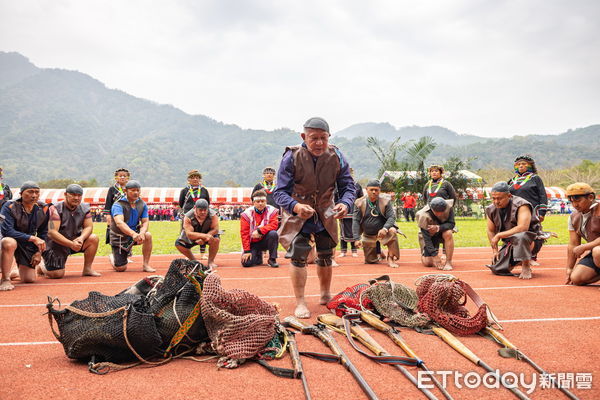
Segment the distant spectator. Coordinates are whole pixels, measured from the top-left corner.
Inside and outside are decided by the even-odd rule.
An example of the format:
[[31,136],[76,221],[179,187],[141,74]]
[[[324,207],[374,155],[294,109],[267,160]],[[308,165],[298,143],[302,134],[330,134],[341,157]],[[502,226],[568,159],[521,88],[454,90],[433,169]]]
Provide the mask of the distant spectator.
[[409,222],[409,220],[415,221],[415,216],[416,198],[414,194],[406,191],[401,199],[403,203],[403,213],[406,221]]
[[278,235],[277,231],[278,225],[278,209],[267,204],[267,193],[263,190],[257,190],[252,195],[253,207],[249,207],[242,215],[240,223],[240,234],[242,243],[243,251],[241,258],[242,266],[249,267],[263,264],[263,251],[269,251],[268,265],[274,268],[278,267],[277,259]]
[[123,168],[118,168],[114,173],[115,184],[109,188],[106,198],[105,206],[104,207],[104,212],[107,224],[105,243],[109,244],[110,240],[109,239],[110,226],[112,221],[111,212],[113,204],[121,198],[125,196],[125,192],[124,191],[126,183],[130,180],[130,173],[127,169]]

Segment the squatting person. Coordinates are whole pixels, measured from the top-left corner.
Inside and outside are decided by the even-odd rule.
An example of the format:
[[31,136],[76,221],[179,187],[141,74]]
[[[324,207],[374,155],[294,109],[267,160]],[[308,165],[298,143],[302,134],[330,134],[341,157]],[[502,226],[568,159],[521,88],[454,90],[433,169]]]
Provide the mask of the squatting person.
[[43,254],[44,265],[40,267],[42,274],[49,278],[62,278],[65,273],[65,266],[67,258],[72,254],[83,252],[84,256],[83,276],[100,276],[101,274],[93,270],[92,265],[98,248],[99,238],[93,233],[93,223],[89,204],[82,203],[83,189],[79,184],[71,184],[66,187],[63,201],[49,207],[49,215],[47,249]]
[[[591,186],[586,183],[579,182],[570,185],[566,188],[566,193],[576,211],[569,216],[568,227],[570,238],[567,253],[567,265],[566,270],[567,284],[582,285],[590,284],[600,280],[600,207],[594,191]],[[582,245],[582,238],[587,242]]]
[[175,245],[179,252],[186,256],[190,260],[196,260],[191,249],[198,245],[209,245],[209,251],[207,265],[212,269],[218,268],[215,262],[215,258],[218,252],[220,243],[219,226],[219,219],[215,211],[209,208],[208,200],[204,199],[198,199],[195,204],[193,209],[188,211],[184,216],[182,230],[178,238],[175,243]]
[[[492,204],[485,209],[487,220],[487,234],[493,253],[493,264],[488,266],[494,274],[513,276],[512,271],[516,265],[521,264],[520,279],[531,279],[532,275],[530,263],[532,255],[532,245],[540,230],[539,222],[530,203],[520,197],[511,195],[507,182],[498,182],[491,189]],[[504,243],[502,248],[498,249],[498,244],[501,239]]]
[[388,250],[387,261],[389,266],[393,268],[397,268],[400,254],[397,236],[398,228],[396,225],[396,216],[393,205],[389,196],[381,195],[381,186],[379,180],[370,180],[366,186],[366,195],[356,200],[354,206],[353,223],[352,228],[354,238],[358,247],[362,247],[364,251],[365,263],[369,264],[378,263],[379,259],[377,252],[377,242],[387,246]]
[[267,193],[263,190],[258,190],[251,194],[253,206],[248,208],[241,214],[240,221],[240,235],[242,243],[243,251],[241,258],[242,266],[249,267],[263,264],[263,252],[268,250],[268,266],[275,268],[279,267],[277,260],[277,250],[279,237],[277,232],[278,224],[278,209],[272,206],[267,204],[268,200]]
[[[429,267],[435,267],[441,270],[453,270],[452,261],[454,249],[454,243],[453,236],[455,225],[454,213],[452,208],[453,200],[445,200],[440,197],[436,197],[416,214],[416,218],[419,229],[418,237],[421,250],[421,260],[424,266]],[[444,243],[445,255],[445,262],[438,256],[439,252],[439,245]]]

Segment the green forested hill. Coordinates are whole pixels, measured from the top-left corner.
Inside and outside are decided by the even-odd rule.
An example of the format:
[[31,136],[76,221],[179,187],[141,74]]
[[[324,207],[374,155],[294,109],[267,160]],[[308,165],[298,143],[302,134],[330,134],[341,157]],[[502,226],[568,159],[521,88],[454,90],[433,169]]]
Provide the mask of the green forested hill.
[[[228,125],[202,115],[189,115],[172,106],[159,104],[135,97],[121,91],[107,88],[102,83],[83,73],[58,69],[39,69],[19,53],[0,53],[0,165],[4,167],[6,183],[16,185],[27,179],[42,181],[56,178],[95,179],[104,184],[112,180],[112,171],[119,167],[127,167],[144,185],[161,186],[177,186],[184,183],[187,169],[198,168],[204,173],[204,185],[215,186],[237,183],[246,187],[258,181],[263,166],[277,165],[285,146],[300,143],[299,135],[288,129],[271,131],[245,130],[235,125]],[[493,140],[457,134],[443,127],[407,127],[397,129],[388,124],[363,123],[333,134],[332,142],[341,148],[360,178],[373,177],[379,166],[366,145],[366,136],[376,136],[383,140],[391,140],[398,135],[410,140],[425,135],[432,136],[441,144],[431,156],[432,161],[441,161],[449,156],[476,157],[474,167],[493,165],[507,167],[517,153],[528,151],[534,155],[544,167],[572,165],[583,159],[599,160],[599,125],[571,131],[560,135],[532,136]],[[309,116],[299,116],[300,121]]]

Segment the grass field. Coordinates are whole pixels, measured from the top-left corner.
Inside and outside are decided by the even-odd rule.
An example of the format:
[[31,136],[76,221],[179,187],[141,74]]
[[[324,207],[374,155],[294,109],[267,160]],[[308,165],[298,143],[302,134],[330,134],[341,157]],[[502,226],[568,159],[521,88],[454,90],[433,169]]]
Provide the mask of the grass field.
[[[455,247],[484,247],[489,245],[485,229],[486,224],[484,219],[458,218],[457,225],[459,231],[455,236]],[[173,243],[179,234],[180,222],[174,222],[162,221],[150,223],[150,231],[153,236],[154,245],[153,254],[169,254],[178,253]],[[241,244],[239,232],[239,221],[220,221],[220,229],[226,231],[221,239],[220,252],[225,253],[241,251]],[[544,230],[558,233],[559,237],[548,240],[547,244],[568,244],[567,215],[549,215],[544,222]],[[399,238],[400,248],[418,248],[416,223],[398,222],[398,226],[409,239]],[[104,243],[106,228],[106,223],[94,223],[94,232],[100,237],[102,244],[98,251],[98,255],[105,256],[110,253],[110,247]],[[134,254],[141,254],[141,246],[134,246]]]

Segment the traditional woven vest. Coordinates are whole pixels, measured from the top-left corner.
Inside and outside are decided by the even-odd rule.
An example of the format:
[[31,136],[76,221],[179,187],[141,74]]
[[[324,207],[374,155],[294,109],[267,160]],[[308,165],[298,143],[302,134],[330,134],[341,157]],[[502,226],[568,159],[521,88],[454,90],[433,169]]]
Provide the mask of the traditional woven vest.
[[533,211],[533,208],[529,202],[518,196],[512,196],[506,208],[506,215],[503,225],[500,216],[500,210],[493,204],[485,208],[486,216],[491,220],[499,231],[501,228],[505,231],[513,228],[518,225],[518,210],[521,206],[526,205],[528,206],[531,212],[531,220],[528,231],[537,232],[539,229],[539,220]]
[[[356,200],[355,201],[355,205],[360,211],[362,216],[360,222],[360,231],[362,234],[363,228],[362,230],[362,225],[366,217],[366,208],[368,196],[366,195]],[[380,194],[377,201],[377,205],[379,209],[381,217],[385,220],[385,210],[386,206],[390,203],[391,197],[384,194]]]
[[[327,219],[324,214],[327,209],[331,209],[334,205],[334,193],[336,181],[341,169],[341,163],[335,146],[329,144],[327,149],[317,160],[315,165],[311,154],[305,146],[286,147],[286,151],[291,150],[294,168],[294,182],[292,198],[300,203],[309,205],[316,210],[318,217],[333,240],[337,243],[338,239],[337,223],[331,214]],[[284,210],[280,230],[280,242],[284,248],[288,249],[294,237],[300,232],[306,220],[291,214]]]
[[189,218],[194,229],[194,232],[201,233],[206,233],[210,230],[211,224],[211,215],[209,210],[205,219],[202,223],[197,220],[194,213],[196,211],[193,209],[184,214]]
[[47,211],[49,204],[39,201],[34,205],[31,214],[27,214],[24,210],[21,199],[9,201],[6,205],[11,211],[15,221],[15,228],[19,231],[30,235],[37,236],[39,228],[47,221]]
[[85,203],[82,203],[77,206],[75,210],[71,211],[65,205],[63,200],[55,205],[56,210],[60,217],[61,223],[60,221],[59,233],[70,240],[77,238],[81,233],[83,229],[83,224],[85,219],[85,215],[89,212],[90,208],[89,204]]
[[[596,240],[600,235],[600,205],[596,205],[593,210],[589,220],[588,221],[585,228],[588,242]],[[571,217],[571,221],[573,226],[576,230],[576,232],[581,233],[581,225],[583,221],[582,212],[574,211]]]
[[[123,210],[123,214],[124,222],[127,223],[130,217],[132,208],[126,197],[123,197],[117,201],[121,204]],[[139,228],[141,218],[140,218],[143,212],[144,207],[146,203],[140,199],[135,203],[135,207],[137,211],[139,219],[137,225]],[[115,233],[115,234],[123,236],[124,234],[118,227],[113,217],[110,226],[111,233]]]

